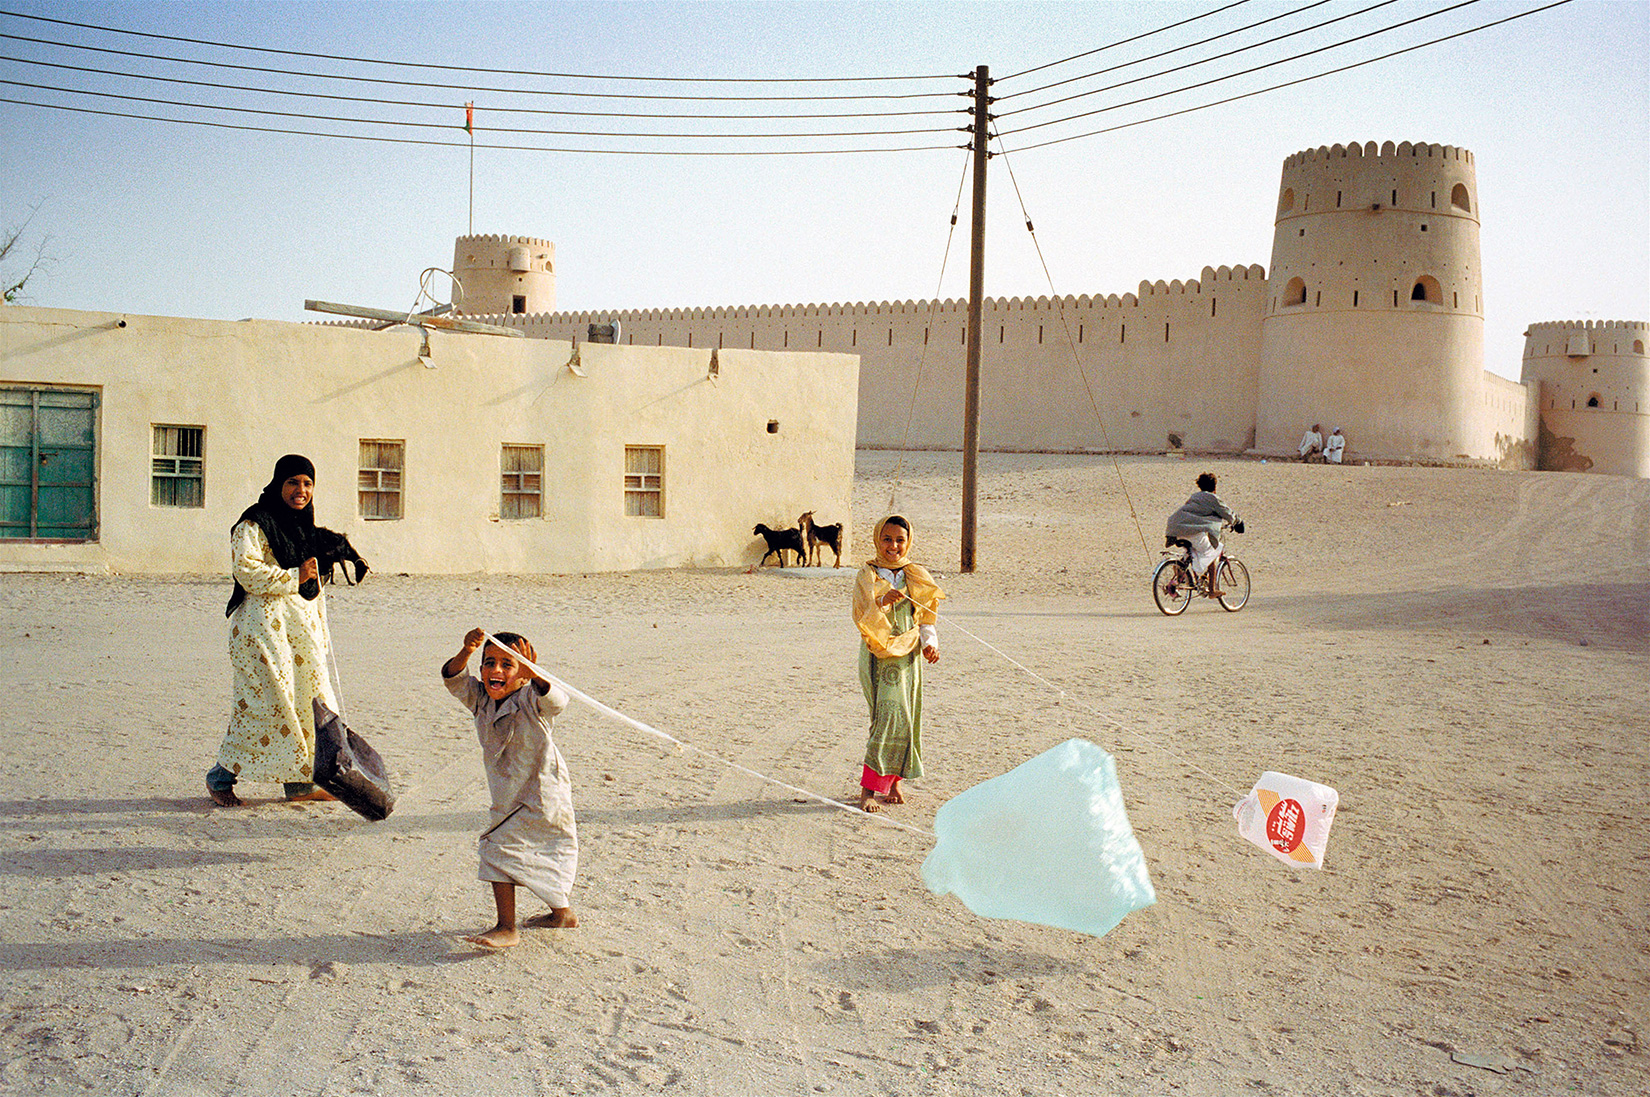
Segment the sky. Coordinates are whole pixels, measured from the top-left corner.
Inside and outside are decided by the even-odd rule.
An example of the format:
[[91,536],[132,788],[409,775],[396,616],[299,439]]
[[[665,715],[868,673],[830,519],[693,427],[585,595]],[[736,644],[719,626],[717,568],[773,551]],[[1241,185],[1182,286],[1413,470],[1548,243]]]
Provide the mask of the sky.
[[[987,174],[985,293],[999,297],[1136,292],[1140,281],[1196,279],[1204,266],[1268,265],[1281,162],[1291,153],[1333,143],[1407,141],[1463,146],[1476,156],[1489,371],[1517,379],[1526,325],[1562,319],[1650,319],[1650,2],[1579,0],[1434,46],[1221,105],[1150,119],[1315,74],[1542,7],[1551,0],[1410,0],[1211,0],[1199,3],[52,3],[0,0],[0,229],[26,222],[17,256],[42,245],[51,262],[30,278],[23,303],[48,307],[226,319],[310,320],[305,298],[398,309],[415,304],[425,268],[451,268],[455,238],[470,231],[538,237],[555,243],[559,311],[965,297],[968,283],[967,74],[989,66],[999,140]],[[653,119],[514,113],[520,107],[701,116]],[[594,149],[738,152],[811,149],[806,155],[622,155]],[[879,117],[756,121],[703,114],[867,113]],[[1338,17],[1340,22],[1221,60],[1209,56]],[[220,111],[223,105],[370,120],[333,121]],[[201,125],[205,122],[400,139],[392,142]],[[508,133],[506,128],[601,130],[619,137]],[[1423,21],[1342,46],[1335,43],[1429,14]],[[464,102],[476,103],[474,153],[464,129]],[[772,133],[866,132],[871,136],[783,138]],[[177,105],[87,96],[91,91],[176,101]],[[1199,87],[1188,86],[1249,67],[1258,71]],[[222,85],[308,92],[278,97]]]

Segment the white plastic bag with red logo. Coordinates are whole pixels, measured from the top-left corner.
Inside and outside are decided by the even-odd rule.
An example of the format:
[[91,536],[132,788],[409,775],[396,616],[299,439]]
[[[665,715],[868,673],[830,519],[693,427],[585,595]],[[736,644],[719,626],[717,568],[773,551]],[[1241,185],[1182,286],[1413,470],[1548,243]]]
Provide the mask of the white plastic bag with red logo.
[[1251,792],[1234,807],[1234,815],[1241,836],[1278,859],[1295,867],[1321,868],[1331,826],[1338,803],[1338,794],[1334,788],[1288,775],[1268,771],[1259,778]]

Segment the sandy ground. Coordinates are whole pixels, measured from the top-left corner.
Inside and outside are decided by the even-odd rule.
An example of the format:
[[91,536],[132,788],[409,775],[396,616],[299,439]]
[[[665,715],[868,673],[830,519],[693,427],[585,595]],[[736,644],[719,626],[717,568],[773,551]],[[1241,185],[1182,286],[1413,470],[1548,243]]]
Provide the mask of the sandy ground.
[[[865,722],[846,607],[852,576],[726,570],[520,579],[373,577],[329,596],[347,718],[391,760],[402,786],[395,815],[374,825],[335,805],[286,805],[255,785],[247,809],[212,809],[202,792],[227,709],[222,579],[0,577],[0,1090],[7,1093],[370,1094],[1638,1094],[1649,1090],[1650,924],[1650,481],[1562,474],[1089,457],[983,456],[977,573],[958,575],[959,457],[920,453],[901,463],[900,505],[916,520],[918,552],[950,590],[941,664],[927,677],[927,775],[891,816],[926,829],[943,800],[1074,735],[1111,750],[1159,898],[1103,938],[978,916],[920,883],[930,839],[804,799],[575,707],[555,728],[573,772],[583,847],[575,931],[532,931],[515,951],[481,956],[457,939],[490,924],[490,898],[473,873],[486,789],[468,717],[437,684],[436,668],[472,624],[523,631],[565,679],[624,712],[747,767],[834,797],[853,793]],[[1163,523],[1205,466],[1250,525],[1236,546],[1254,574],[1254,600],[1236,615],[1201,600],[1176,620],[1157,614],[1146,586]],[[1237,838],[1230,807],[1267,768],[1335,785],[1341,804],[1322,873],[1288,869]],[[850,560],[866,556],[867,529],[887,504],[896,454],[861,453]]]

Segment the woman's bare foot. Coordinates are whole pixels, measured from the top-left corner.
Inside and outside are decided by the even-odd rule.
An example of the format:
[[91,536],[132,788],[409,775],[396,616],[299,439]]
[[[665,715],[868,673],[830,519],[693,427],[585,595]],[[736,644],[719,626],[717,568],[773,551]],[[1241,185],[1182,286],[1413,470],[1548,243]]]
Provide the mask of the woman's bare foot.
[[859,802],[859,809],[867,813],[874,813],[879,811],[880,807],[873,792],[867,789],[862,788],[860,791]]
[[884,797],[884,802],[891,804],[902,804],[906,802],[901,790],[901,782],[897,778],[891,785],[889,792]]
[[538,928],[576,928],[579,923],[574,911],[569,907],[554,908],[546,914],[536,916],[527,920],[525,924]]
[[294,803],[335,801],[336,797],[318,786],[307,793],[287,796],[287,802]]
[[481,934],[465,936],[464,940],[488,950],[496,951],[519,945],[520,937],[517,929],[497,925],[491,929]]
[[209,797],[216,805],[227,807],[234,807],[243,806],[244,802],[230,789],[209,789]]

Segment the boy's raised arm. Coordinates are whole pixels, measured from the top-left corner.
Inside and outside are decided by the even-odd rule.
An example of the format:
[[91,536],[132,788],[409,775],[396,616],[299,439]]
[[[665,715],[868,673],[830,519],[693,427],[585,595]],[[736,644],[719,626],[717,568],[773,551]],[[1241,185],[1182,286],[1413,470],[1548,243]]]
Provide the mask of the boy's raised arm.
[[468,663],[469,657],[482,646],[485,636],[484,630],[475,627],[466,634],[461,649],[442,666],[443,677],[451,678],[463,673]]

